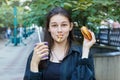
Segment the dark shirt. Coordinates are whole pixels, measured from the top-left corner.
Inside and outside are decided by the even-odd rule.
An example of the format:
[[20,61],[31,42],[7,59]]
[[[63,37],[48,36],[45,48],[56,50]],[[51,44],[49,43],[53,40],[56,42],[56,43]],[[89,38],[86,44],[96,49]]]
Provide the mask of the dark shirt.
[[60,63],[57,63],[49,61],[49,64],[46,70],[45,69],[44,78],[46,80],[60,80]]

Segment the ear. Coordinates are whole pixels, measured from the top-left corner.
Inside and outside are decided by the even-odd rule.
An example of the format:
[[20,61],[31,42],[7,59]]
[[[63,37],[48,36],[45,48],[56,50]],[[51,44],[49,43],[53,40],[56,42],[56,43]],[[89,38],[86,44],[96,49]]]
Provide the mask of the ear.
[[73,28],[73,23],[71,21],[70,26],[70,32]]

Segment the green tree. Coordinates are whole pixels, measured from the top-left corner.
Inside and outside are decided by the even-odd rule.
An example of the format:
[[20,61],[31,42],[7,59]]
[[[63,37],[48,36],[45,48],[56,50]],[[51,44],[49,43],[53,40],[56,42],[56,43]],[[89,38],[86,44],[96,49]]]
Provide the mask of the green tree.
[[[24,6],[21,6],[19,0],[9,0],[11,1],[5,0],[1,0],[3,1],[0,1],[1,6],[0,4],[1,8],[0,6],[0,27],[9,27],[7,26],[11,27],[15,26],[13,24],[14,20],[13,22],[14,17],[13,8],[15,5],[17,8],[17,18],[18,24],[23,24],[24,23],[23,19],[24,15]],[[9,2],[6,2],[7,1]]]
[[[9,4],[10,3],[12,4],[7,7],[5,4],[5,1],[7,0],[3,0],[3,3],[1,0],[0,4],[2,4],[0,10],[0,21],[1,21],[0,25],[5,25],[6,22],[8,25],[12,25],[13,16],[12,9],[13,6],[16,5],[18,10],[18,20],[19,24],[23,24],[24,23],[29,26],[33,24],[37,24],[39,26],[43,26],[44,28],[45,19],[47,12],[52,9],[52,8],[56,6],[60,6],[65,8],[71,12],[73,21],[76,22],[78,22],[79,26],[80,27],[84,25],[89,27],[90,28],[94,31],[96,31],[96,26],[97,28],[100,24],[101,20],[107,19],[109,18],[111,19],[120,21],[120,15],[119,17],[120,9],[120,1],[116,0],[26,0],[21,6],[19,0],[9,0]],[[25,10],[24,8],[25,6],[29,6],[31,10]],[[7,15],[5,15],[5,13],[9,14]],[[4,14],[6,17],[3,17]],[[7,17],[7,21],[5,18]]]

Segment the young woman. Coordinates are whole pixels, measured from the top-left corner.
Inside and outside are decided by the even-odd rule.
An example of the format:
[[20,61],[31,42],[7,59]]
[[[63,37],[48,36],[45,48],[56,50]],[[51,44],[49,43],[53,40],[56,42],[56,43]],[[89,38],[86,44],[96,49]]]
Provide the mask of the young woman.
[[44,39],[45,37],[45,42],[38,43],[34,50],[30,56],[27,63],[26,72],[24,78],[24,80],[94,80],[94,69],[92,53],[90,53],[90,47],[94,44],[96,40],[95,39],[94,33],[90,31],[90,32],[92,35],[92,40],[90,41],[84,38],[83,45],[82,47],[74,41],[72,33],[73,28],[73,24],[70,16],[68,12],[64,9],[60,7],[56,7],[48,13],[47,18],[46,26],[45,30],[45,34]]

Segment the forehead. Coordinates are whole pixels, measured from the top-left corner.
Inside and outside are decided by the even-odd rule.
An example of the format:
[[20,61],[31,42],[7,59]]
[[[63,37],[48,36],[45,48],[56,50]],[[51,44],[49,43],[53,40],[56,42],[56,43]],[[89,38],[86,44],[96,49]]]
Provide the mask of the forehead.
[[59,14],[55,15],[50,18],[50,23],[57,22],[55,23],[60,22],[69,22],[68,18],[63,15]]

